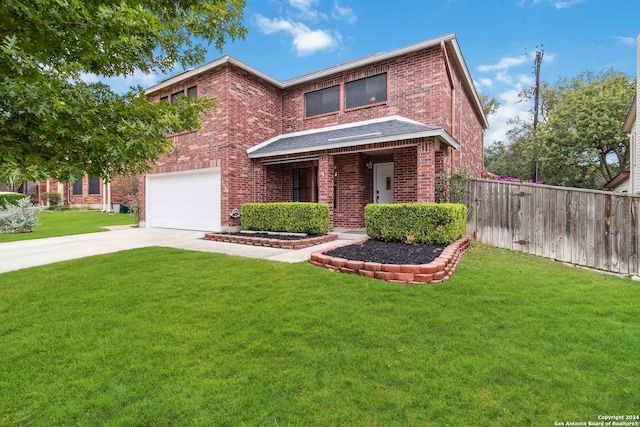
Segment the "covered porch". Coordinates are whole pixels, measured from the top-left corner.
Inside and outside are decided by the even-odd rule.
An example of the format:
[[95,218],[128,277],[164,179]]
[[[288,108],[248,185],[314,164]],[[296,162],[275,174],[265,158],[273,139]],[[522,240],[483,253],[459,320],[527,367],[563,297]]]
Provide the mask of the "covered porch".
[[327,204],[330,208],[330,228],[360,229],[364,227],[364,207],[371,203],[396,203],[420,201],[429,202],[435,201],[435,183],[442,173],[450,168],[453,151],[459,145],[443,130],[395,116],[390,118],[282,135],[248,150],[249,157],[254,161],[256,194],[255,199],[260,202],[314,202]]

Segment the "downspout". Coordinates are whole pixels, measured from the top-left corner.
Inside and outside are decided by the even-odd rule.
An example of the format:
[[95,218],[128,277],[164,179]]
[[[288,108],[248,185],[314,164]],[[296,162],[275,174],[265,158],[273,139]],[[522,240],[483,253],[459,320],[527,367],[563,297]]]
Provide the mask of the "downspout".
[[[450,88],[451,94],[451,103],[450,107],[451,115],[451,132],[454,139],[456,138],[455,132],[456,126],[456,94],[453,76],[451,69],[449,58],[446,49],[446,45],[445,41],[441,41],[441,51],[442,49],[445,65],[445,69]],[[461,154],[458,155],[459,159],[460,168],[462,164],[462,158]],[[451,169],[453,168],[454,162],[453,158],[450,160]],[[452,158],[455,154],[457,154],[452,149],[451,154]],[[458,138],[460,138],[461,132],[458,133]],[[453,173],[450,169],[449,173]]]
[[106,212],[107,211],[106,206],[107,202],[106,201],[106,186],[104,182],[103,181],[102,188],[102,212]]
[[[48,177],[46,180],[46,192],[49,193],[50,191],[50,180]],[[47,197],[47,201],[46,203],[47,207],[50,207],[50,204],[49,197]]]
[[112,205],[111,200],[112,196],[111,193],[111,182],[107,183],[107,200],[108,208],[107,212],[112,213],[113,213]]

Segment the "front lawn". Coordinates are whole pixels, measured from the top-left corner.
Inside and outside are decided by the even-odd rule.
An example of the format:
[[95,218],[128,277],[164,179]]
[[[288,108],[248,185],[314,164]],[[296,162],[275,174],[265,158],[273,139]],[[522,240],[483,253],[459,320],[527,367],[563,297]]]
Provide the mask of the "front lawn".
[[119,225],[131,225],[135,223],[133,217],[127,214],[111,214],[103,212],[79,211],[70,210],[68,211],[59,211],[43,210],[38,215],[38,219],[39,225],[30,233],[4,234],[0,233],[0,243],[4,242],[70,235],[106,231],[108,230],[103,227]]
[[540,258],[479,245],[465,255],[452,278],[443,284],[412,287],[330,272],[305,263],[289,264],[164,248],[146,248],[0,274],[0,425],[49,425],[330,426],[336,425],[423,426],[552,426],[556,422],[598,421],[598,415],[636,414],[640,405],[640,321],[640,283],[572,268]]

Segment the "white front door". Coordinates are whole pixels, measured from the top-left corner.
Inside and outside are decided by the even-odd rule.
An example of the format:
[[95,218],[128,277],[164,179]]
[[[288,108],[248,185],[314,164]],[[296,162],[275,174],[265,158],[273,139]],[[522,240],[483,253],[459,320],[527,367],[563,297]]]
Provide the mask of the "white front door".
[[379,164],[374,164],[374,192],[373,197],[374,203],[393,203],[393,163],[381,163]]

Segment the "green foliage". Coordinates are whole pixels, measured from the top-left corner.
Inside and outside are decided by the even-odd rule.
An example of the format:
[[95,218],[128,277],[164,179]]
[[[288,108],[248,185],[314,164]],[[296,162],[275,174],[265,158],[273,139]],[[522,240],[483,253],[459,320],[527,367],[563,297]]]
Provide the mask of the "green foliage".
[[279,203],[247,203],[242,205],[242,228],[246,230],[289,232],[306,233],[312,235],[322,235],[328,233],[329,215],[329,209],[327,205],[315,203],[291,202],[281,202]]
[[365,221],[367,235],[375,239],[385,241],[405,241],[412,240],[416,243],[439,244],[448,244],[463,236],[466,227],[467,209],[463,204],[443,203],[434,204],[430,203],[407,203],[405,204],[370,204],[365,207]]
[[436,201],[439,203],[463,203],[469,176],[467,168],[463,168],[450,175],[447,171],[436,181],[435,186]]
[[38,206],[32,205],[28,197],[23,196],[13,204],[6,204],[4,209],[0,210],[0,232],[5,234],[24,233],[32,232],[34,227],[38,224],[37,217],[38,214],[42,208]]
[[185,68],[204,61],[206,49],[200,42],[213,43],[220,51],[226,39],[243,38],[247,30],[241,25],[244,0],[195,0],[167,1],[128,0],[117,2],[104,0],[36,1],[7,0],[0,3],[0,91],[0,175],[15,174],[34,181],[49,175],[66,182],[85,173],[107,179],[115,175],[145,172],[158,156],[171,150],[173,144],[165,139],[167,134],[200,126],[198,115],[216,106],[215,101],[205,98],[191,100],[183,98],[177,104],[149,102],[142,87],[134,87],[124,94],[116,94],[103,84],[85,82],[87,76],[129,76],[137,72],[169,72],[178,64]]
[[28,199],[28,197],[23,194],[15,193],[0,193],[0,209],[4,209],[9,205],[15,205],[19,201],[26,198]]
[[487,117],[494,114],[499,110],[500,106],[499,101],[495,98],[488,95],[484,93],[479,93],[479,99],[484,113]]
[[[631,103],[635,87],[635,80],[625,74],[613,71],[607,71],[599,74],[586,72],[570,79],[562,79],[552,84],[543,81],[541,91],[541,123],[536,131],[531,123],[518,119],[512,120],[508,143],[496,142],[485,149],[485,169],[493,174],[516,177],[523,180],[535,179],[546,184],[586,188],[598,188],[629,165],[629,137],[619,133]],[[525,100],[530,96],[523,91],[522,96]]]
[[48,202],[52,205],[58,205],[60,202],[62,197],[60,193],[58,192],[45,192],[40,195],[40,199],[42,203],[46,203]]

